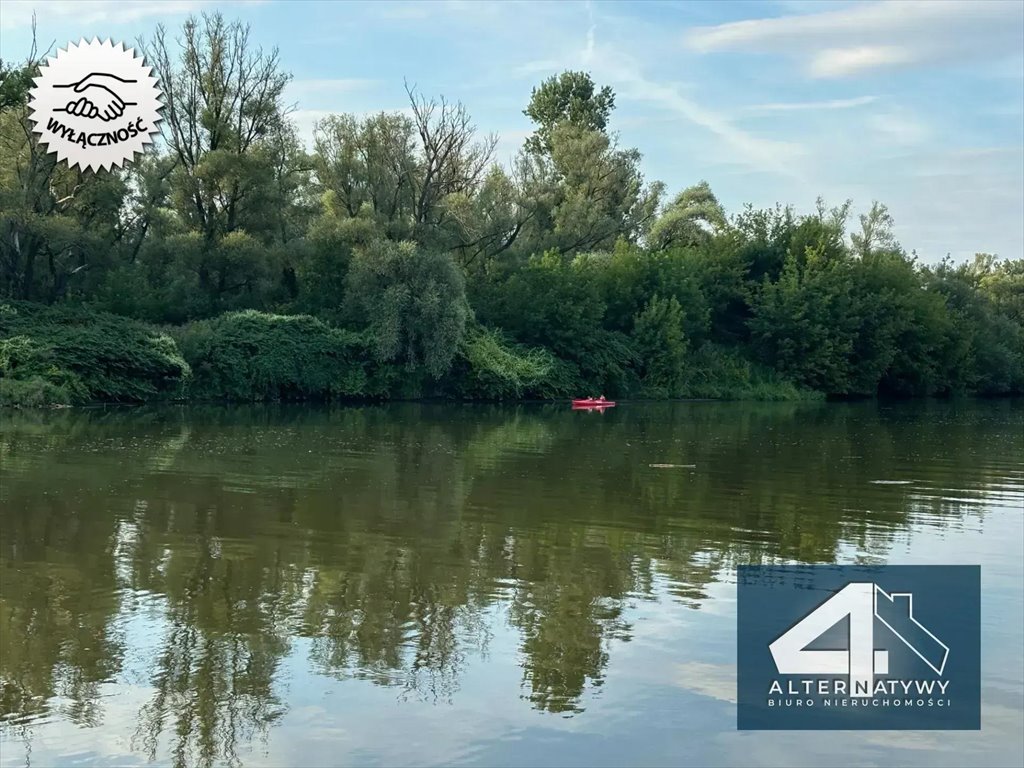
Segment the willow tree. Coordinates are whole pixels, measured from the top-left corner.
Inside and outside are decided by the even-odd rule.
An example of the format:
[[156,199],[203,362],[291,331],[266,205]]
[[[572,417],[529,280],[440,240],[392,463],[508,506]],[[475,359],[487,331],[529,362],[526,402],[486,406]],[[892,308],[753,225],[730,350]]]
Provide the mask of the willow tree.
[[657,250],[661,250],[676,246],[693,246],[707,243],[713,235],[724,232],[728,226],[724,210],[706,181],[702,181],[679,193],[670,204],[665,207],[651,227],[647,240],[648,247]]
[[410,371],[422,370],[437,378],[448,370],[463,338],[471,311],[466,298],[462,274],[450,255],[418,248],[415,243],[378,240],[356,251],[349,270],[346,304],[355,321],[366,325],[377,361],[395,363]]

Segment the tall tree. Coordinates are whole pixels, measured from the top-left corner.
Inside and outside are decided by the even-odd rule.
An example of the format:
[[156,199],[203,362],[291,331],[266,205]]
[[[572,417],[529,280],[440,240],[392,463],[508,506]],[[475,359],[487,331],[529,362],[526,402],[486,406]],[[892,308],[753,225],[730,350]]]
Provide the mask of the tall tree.
[[[147,57],[152,61],[164,92],[163,123],[168,145],[178,164],[174,179],[176,207],[181,215],[209,241],[240,228],[252,198],[257,195],[267,180],[265,172],[273,163],[264,150],[275,141],[285,125],[284,89],[291,76],[281,70],[276,48],[268,53],[251,45],[249,27],[238,21],[227,22],[219,12],[186,20],[177,43],[180,53],[176,53],[164,27],[159,25],[152,41],[146,45]],[[260,220],[252,215],[248,222]]]
[[556,126],[565,123],[589,131],[605,132],[610,115],[615,106],[614,92],[608,85],[598,88],[588,73],[573,71],[567,71],[549,78],[533,89],[529,104],[523,113],[539,126],[527,141],[528,150],[535,153],[552,152],[552,132]]
[[351,115],[333,115],[319,122],[315,130],[314,166],[325,193],[326,214],[340,218],[368,217],[378,226],[381,236],[397,240],[412,239],[438,250],[454,250],[478,238],[464,220],[465,205],[474,199],[487,180],[496,141],[494,136],[479,137],[465,106],[442,99],[427,99],[408,87],[411,115],[380,113],[361,120]]
[[639,166],[641,157],[637,149],[620,149],[611,137],[599,131],[588,130],[562,123],[552,131],[550,156],[532,156],[537,169],[531,179],[540,194],[550,200],[534,223],[533,251],[554,249],[564,254],[600,249],[610,249],[619,237],[635,242],[645,234],[657,210],[663,189],[659,181],[646,186]]

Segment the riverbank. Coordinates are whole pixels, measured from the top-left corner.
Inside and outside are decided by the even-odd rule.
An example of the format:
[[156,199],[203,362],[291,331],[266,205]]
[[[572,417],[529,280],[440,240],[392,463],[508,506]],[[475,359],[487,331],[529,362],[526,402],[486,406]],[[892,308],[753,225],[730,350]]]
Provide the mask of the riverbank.
[[825,394],[797,386],[774,371],[747,360],[739,352],[707,344],[688,353],[678,387],[670,390],[645,387],[636,371],[626,367],[616,381],[589,377],[545,348],[516,345],[496,331],[477,326],[464,336],[450,369],[440,376],[377,359],[367,335],[335,327],[311,316],[241,311],[178,326],[157,325],[83,307],[52,307],[25,302],[0,304],[0,406],[39,407],[98,403],[196,402],[329,401],[436,398],[458,400],[563,399],[584,392],[603,392],[609,396],[654,399],[796,400],[821,399]]

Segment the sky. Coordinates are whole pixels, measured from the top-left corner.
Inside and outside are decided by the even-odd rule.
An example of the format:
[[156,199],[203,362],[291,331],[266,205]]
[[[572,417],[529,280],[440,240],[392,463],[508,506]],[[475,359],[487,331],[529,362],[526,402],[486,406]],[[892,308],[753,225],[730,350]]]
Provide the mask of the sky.
[[477,1],[357,2],[145,0],[0,0],[0,54],[6,60],[23,59],[30,49],[33,10],[41,49],[95,36],[129,43],[150,35],[159,22],[173,30],[190,14],[215,10],[250,23],[253,40],[266,48],[279,47],[282,66],[294,76],[287,93],[301,135],[310,140],[316,120],[332,113],[404,110],[406,80],[424,94],[464,102],[480,131],[499,135],[497,160],[508,163],[532,129],[523,111],[534,85],[565,68],[584,70],[617,93],[612,125],[621,145],[641,149],[646,179],[664,181],[670,195],[706,179],[729,213],[782,203],[810,213],[819,195],[831,206],[852,198],[856,215],[878,200],[890,207],[901,244],[927,262],[988,252],[1007,258],[1024,257],[1024,0],[942,0],[842,2],[745,1],[717,2]]

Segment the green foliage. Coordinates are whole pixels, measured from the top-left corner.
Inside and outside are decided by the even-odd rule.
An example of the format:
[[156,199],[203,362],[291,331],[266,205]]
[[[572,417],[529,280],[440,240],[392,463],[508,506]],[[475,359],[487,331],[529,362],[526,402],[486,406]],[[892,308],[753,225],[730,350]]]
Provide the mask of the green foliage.
[[421,369],[437,379],[447,371],[463,339],[467,320],[472,315],[466,298],[462,273],[448,254],[419,250],[414,243],[377,240],[367,246],[356,250],[348,273],[346,303],[364,322],[372,342],[374,357],[381,362],[395,362],[410,371]]
[[608,85],[598,89],[589,74],[582,72],[566,71],[558,75],[550,77],[532,91],[530,101],[523,113],[539,126],[527,142],[527,148],[533,153],[550,152],[552,147],[552,133],[555,126],[566,124],[587,131],[604,132],[611,113],[615,106],[614,92]]
[[67,404],[91,401],[118,402],[139,402],[176,396],[190,376],[190,369],[170,337],[152,327],[109,314],[92,312],[77,308],[47,308],[20,302],[0,305],[0,397],[5,404]]
[[762,360],[801,385],[827,392],[845,392],[849,378],[849,360],[853,345],[848,270],[844,264],[829,264],[813,252],[807,255],[807,265],[802,270],[794,254],[789,256],[778,282],[765,282],[755,301],[754,316],[751,321],[752,342]]
[[309,233],[303,248],[297,255],[296,273],[298,284],[298,297],[296,303],[300,311],[309,313],[334,323],[344,323],[346,318],[345,295],[349,268],[355,247],[366,245],[378,236],[374,222],[367,217],[343,218],[324,216],[312,223]]
[[942,349],[949,389],[956,391],[974,391],[990,395],[1024,391],[1024,328],[1019,319],[1024,283],[1020,277],[1024,270],[1024,260],[995,263],[993,259],[980,255],[973,264],[955,266],[945,261],[926,273],[930,292],[945,300],[946,343]]
[[32,79],[37,73],[37,69],[31,62],[23,66],[0,60],[0,112],[25,106],[28,101],[28,95],[32,85]]
[[658,207],[663,188],[660,182],[645,187],[640,167],[641,155],[636,149],[619,149],[611,138],[600,131],[588,131],[566,122],[552,129],[550,157],[537,159],[537,194],[550,196],[548,205],[537,213],[536,223],[542,227],[543,233],[534,233],[533,245],[538,250],[553,249],[565,254],[612,248],[620,236],[634,242],[644,235]]
[[657,250],[662,250],[675,245],[694,246],[707,242],[714,233],[724,231],[727,227],[725,212],[705,180],[698,184],[684,190],[665,209],[652,226],[647,239],[650,247]]
[[680,390],[680,397],[707,399],[783,401],[824,399],[822,393],[798,386],[772,369],[752,362],[736,350],[708,343],[698,349],[688,357],[683,381]]
[[214,319],[194,322],[174,331],[184,356],[192,367],[193,377],[188,389],[189,396],[196,399],[219,399],[239,401],[325,399],[368,395],[367,375],[364,368],[365,346],[356,334],[331,327],[312,317],[273,315],[250,310],[226,314]]
[[548,396],[564,395],[557,382],[558,362],[548,349],[513,344],[499,331],[475,325],[469,329],[460,347],[459,353],[450,376],[450,394],[463,398],[482,399],[514,399],[529,395]]
[[683,374],[687,345],[687,341],[683,331],[683,314],[681,306],[675,297],[661,298],[656,293],[641,313],[636,316],[633,334],[633,340],[640,370],[641,382],[646,395],[673,396],[678,393]]

